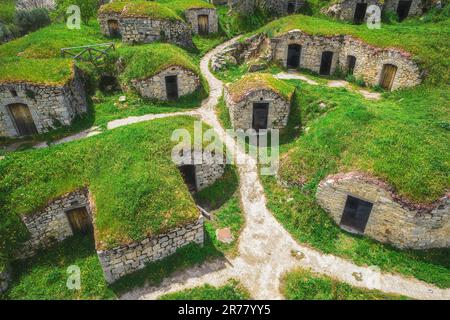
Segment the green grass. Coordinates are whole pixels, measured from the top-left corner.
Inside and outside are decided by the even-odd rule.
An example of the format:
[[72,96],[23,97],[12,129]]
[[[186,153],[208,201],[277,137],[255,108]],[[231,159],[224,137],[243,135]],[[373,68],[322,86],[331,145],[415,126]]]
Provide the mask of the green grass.
[[0,0],[0,22],[2,22],[6,24],[9,24],[14,22],[15,8],[15,0]]
[[[93,194],[97,206],[96,221],[96,239],[98,248],[111,248],[121,243],[137,240],[172,229],[177,226],[197,219],[198,213],[193,200],[177,168],[171,159],[171,151],[175,143],[170,141],[172,131],[178,128],[193,130],[193,120],[189,117],[178,117],[169,119],[155,120],[150,124],[144,123],[105,132],[97,136],[45,149],[20,152],[9,154],[0,163],[1,180],[0,185],[0,236],[2,252],[10,252],[26,233],[18,217],[21,214],[28,214],[47,204],[49,200],[81,187],[88,186]],[[166,198],[174,198],[169,203]]]
[[[53,300],[70,299],[111,299],[115,298],[115,293],[109,288],[104,279],[103,273],[94,246],[94,242],[91,236],[75,236],[64,241],[51,249],[42,252],[38,255],[24,261],[17,262],[12,265],[12,269],[14,272],[13,280],[8,291],[1,297],[2,299],[23,300],[45,300],[49,299]],[[66,285],[68,277],[67,268],[72,265],[79,266],[81,273],[81,285],[80,290],[69,290]]]
[[216,287],[209,285],[207,285],[164,295],[160,297],[160,300],[249,300],[250,296],[247,290],[235,280],[231,280],[226,284],[220,287]]
[[224,129],[232,129],[232,124],[229,112],[229,110],[225,102],[223,95],[222,95],[216,107],[216,113],[219,120],[221,124]]
[[165,5],[169,8],[176,12],[179,16],[184,16],[184,11],[189,9],[208,8],[212,9],[216,7],[215,6],[205,1],[199,0],[157,0],[157,2]]
[[289,101],[294,93],[295,87],[283,81],[276,78],[272,75],[267,73],[251,73],[246,75],[240,79],[228,85],[228,91],[231,97],[235,102],[239,102],[249,91],[254,90],[268,90],[273,91],[285,99]]
[[214,34],[210,35],[204,36],[195,35],[193,36],[193,40],[194,44],[198,51],[197,51],[198,56],[202,57],[203,56],[212,49],[219,45],[227,40],[226,37],[220,34]]
[[282,285],[281,290],[286,299],[291,300],[405,300],[407,297],[388,294],[375,290],[370,290],[354,287],[348,284],[339,281],[324,275],[319,275],[307,270],[301,269],[297,269],[284,275],[282,279]]
[[108,3],[104,5],[100,8],[99,13],[103,14],[110,13],[121,13],[121,17],[148,17],[153,19],[166,20],[181,20],[180,16],[174,11],[168,7],[159,3],[154,2],[138,1],[125,1],[121,2]]

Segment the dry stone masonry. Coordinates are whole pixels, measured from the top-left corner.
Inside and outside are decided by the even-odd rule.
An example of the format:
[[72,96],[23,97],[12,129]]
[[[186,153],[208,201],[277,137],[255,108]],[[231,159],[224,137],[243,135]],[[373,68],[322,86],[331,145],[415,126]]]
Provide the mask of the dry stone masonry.
[[228,3],[231,11],[237,13],[241,15],[245,15],[253,13],[257,9],[267,12],[275,16],[285,16],[283,15],[298,13],[305,4],[305,0],[229,0]]
[[28,133],[22,129],[23,122],[26,122],[26,126],[36,128],[31,130],[29,134],[41,133],[46,132],[61,125],[70,125],[76,116],[87,111],[87,106],[84,88],[82,84],[81,72],[75,68],[74,77],[69,83],[60,86],[39,84],[31,84],[26,82],[18,83],[0,83],[0,136],[17,137]]
[[219,163],[213,162],[211,163],[204,163],[196,165],[195,166],[196,182],[197,188],[197,192],[207,187],[212,185],[218,179],[224,175],[225,165]]
[[30,238],[22,246],[20,250],[16,253],[15,258],[22,259],[34,256],[39,249],[47,248],[73,235],[73,231],[67,216],[67,212],[72,209],[83,207],[87,209],[88,214],[92,217],[92,212],[89,199],[89,193],[87,189],[83,189],[69,193],[51,202],[42,210],[32,214],[22,215],[22,220],[29,232]]
[[185,11],[184,15],[185,15],[187,21],[190,25],[194,34],[202,34],[201,26],[202,18],[206,19],[207,23],[207,34],[214,33],[218,33],[218,18],[217,13],[215,8],[193,8]]
[[330,74],[334,73],[338,67],[342,70],[349,70],[349,57],[351,56],[356,58],[353,68],[353,75],[357,78],[362,78],[368,85],[378,85],[381,81],[384,65],[392,65],[397,68],[392,85],[391,90],[418,85],[421,81],[421,72],[417,64],[412,61],[410,54],[398,49],[390,48],[383,49],[372,46],[358,39],[348,36],[329,36],[331,37],[310,35],[300,30],[293,30],[283,35],[271,39],[271,43],[274,60],[281,63],[283,66],[287,66],[289,46],[295,44],[300,45],[299,67],[311,70],[319,73],[321,68],[322,54],[327,51],[332,52],[332,56]]
[[168,100],[168,97],[166,83],[166,77],[176,76],[176,83],[178,90],[178,96],[181,97],[192,93],[200,88],[200,78],[192,71],[179,66],[173,66],[163,70],[153,76],[146,79],[136,79],[131,81],[131,85],[141,96],[152,99],[163,100]]
[[[329,176],[320,183],[316,195],[318,203],[329,213],[336,223],[348,231],[363,234],[381,242],[388,243],[400,248],[424,249],[450,247],[450,202],[448,194],[431,205],[420,205],[411,203],[398,197],[386,183],[362,173],[356,172]],[[353,229],[345,211],[348,205],[349,197],[351,197],[365,201],[368,214],[368,219],[365,223],[363,231]],[[360,221],[362,211],[359,211],[358,221]]]
[[165,234],[147,238],[141,241],[118,247],[110,250],[98,251],[98,256],[104,272],[106,281],[112,283],[123,276],[144,268],[147,263],[153,262],[164,258],[174,253],[178,249],[192,242],[203,245],[204,240],[203,217],[200,217],[196,222],[174,229]]

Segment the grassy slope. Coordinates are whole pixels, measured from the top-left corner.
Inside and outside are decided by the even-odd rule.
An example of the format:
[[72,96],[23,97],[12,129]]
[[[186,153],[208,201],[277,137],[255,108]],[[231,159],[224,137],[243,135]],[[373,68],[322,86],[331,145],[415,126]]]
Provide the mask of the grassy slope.
[[206,285],[173,293],[167,294],[160,297],[160,300],[246,300],[250,299],[250,296],[246,289],[241,286],[237,281],[230,280],[228,283],[220,287],[215,287],[210,285]]
[[345,283],[333,279],[323,275],[318,275],[306,270],[298,269],[284,275],[282,279],[282,286],[281,290],[286,299],[291,300],[401,300],[406,299],[406,297],[388,294],[375,290],[369,290],[353,287]]
[[[96,224],[96,239],[99,247],[112,247],[120,243],[141,239],[148,235],[160,233],[197,218],[198,212],[177,168],[171,161],[171,149],[175,144],[169,140],[173,129],[186,128],[192,131],[193,123],[192,118],[180,117],[154,121],[151,126],[147,124],[140,124],[107,132],[95,137],[46,149],[15,153],[8,156],[0,162],[0,171],[3,178],[0,183],[1,215],[1,248],[8,247],[16,236],[16,231],[22,228],[17,216],[35,211],[51,199],[82,186],[88,186],[93,193],[97,205]],[[166,198],[177,199],[167,203]]]
[[0,21],[5,23],[7,24],[12,23],[14,19],[15,9],[15,0],[0,0]]

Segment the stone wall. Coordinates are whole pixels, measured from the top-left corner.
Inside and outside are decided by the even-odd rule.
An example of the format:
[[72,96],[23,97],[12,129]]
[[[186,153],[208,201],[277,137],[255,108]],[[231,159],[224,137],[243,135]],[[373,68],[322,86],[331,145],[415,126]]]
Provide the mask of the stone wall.
[[356,63],[354,71],[355,77],[362,78],[368,85],[378,85],[384,64],[394,64],[398,69],[392,86],[392,90],[401,88],[414,86],[420,84],[422,74],[417,64],[412,61],[410,54],[398,49],[391,48],[383,49],[374,47],[350,36],[322,36],[310,35],[299,30],[293,30],[281,36],[271,39],[272,54],[272,58],[284,66],[287,64],[287,58],[288,46],[291,44],[297,44],[301,45],[300,68],[308,69],[318,73],[320,69],[322,51],[331,51],[334,53],[332,62],[331,73],[335,72],[338,66],[345,71],[347,67],[347,56],[352,55],[356,57]]
[[211,163],[206,162],[202,164],[195,165],[196,182],[197,186],[197,192],[211,185],[224,174],[225,164],[222,164],[211,161]]
[[332,175],[323,180],[319,185],[316,196],[318,203],[329,213],[336,223],[340,225],[343,212],[348,195],[370,202],[373,206],[368,222],[364,231],[365,235],[381,242],[388,243],[400,248],[426,249],[431,248],[450,247],[450,227],[449,194],[432,205],[420,205],[411,203],[398,197],[386,183],[358,172],[351,173]]
[[244,99],[237,101],[233,101],[226,87],[224,96],[227,106],[229,109],[231,121],[234,129],[241,129],[246,130],[252,128],[253,110],[253,103],[269,103],[268,120],[268,129],[279,129],[283,128],[287,125],[290,109],[290,101],[285,100],[275,92],[268,90],[254,90],[246,94]]
[[201,216],[196,222],[174,229],[165,234],[147,238],[141,241],[118,247],[110,250],[98,251],[98,256],[104,272],[107,283],[112,283],[123,276],[144,268],[146,264],[162,259],[174,253],[178,249],[192,242],[203,245],[204,240],[203,219]]
[[275,16],[282,16],[288,14],[288,6],[291,5],[293,6],[293,13],[298,12],[305,4],[305,0],[229,0],[229,4],[230,10],[239,14],[244,15],[253,13],[256,8],[269,13]]
[[216,9],[206,8],[198,8],[194,9],[189,9],[185,11],[185,15],[186,19],[191,26],[193,34],[197,34],[199,33],[198,22],[198,16],[201,15],[207,15],[208,17],[208,32],[211,33],[217,33],[218,31],[218,18],[217,14]]
[[[421,0],[412,0],[411,6],[408,15],[409,16],[421,15],[422,13],[422,4]],[[396,12],[398,6],[399,0],[385,0],[384,2],[383,11],[392,11]]]
[[120,32],[122,38],[122,42],[129,44],[150,43],[156,41],[162,41],[176,44],[188,48],[194,47],[192,40],[190,27],[183,21],[163,20],[152,19],[148,17],[125,17],[119,14],[111,14],[100,14],[98,18],[101,28],[102,34],[109,36],[108,20],[113,19],[118,20]]
[[35,213],[25,215],[21,217],[30,234],[30,238],[22,245],[19,251],[15,253],[14,257],[18,259],[24,259],[32,256],[40,249],[49,247],[56,243],[61,241],[73,235],[73,233],[68,219],[66,213],[69,210],[82,207],[86,207],[89,214],[92,216],[88,190],[84,189],[69,193],[51,202],[43,209]]
[[25,83],[4,83],[0,84],[0,136],[18,137],[19,133],[14,122],[8,106],[12,104],[18,103],[27,105],[39,134],[47,131],[60,125],[70,125],[75,116],[87,112],[87,106],[85,92],[81,81],[82,76],[80,71],[75,68],[75,76],[67,85],[59,86],[38,85]]
[[149,78],[138,80],[132,80],[131,84],[136,91],[142,96],[150,99],[167,100],[167,94],[165,81],[165,77],[176,75],[178,83],[178,92],[180,97],[194,92],[200,88],[200,77],[193,72],[179,66],[174,66],[169,68],[168,68]]

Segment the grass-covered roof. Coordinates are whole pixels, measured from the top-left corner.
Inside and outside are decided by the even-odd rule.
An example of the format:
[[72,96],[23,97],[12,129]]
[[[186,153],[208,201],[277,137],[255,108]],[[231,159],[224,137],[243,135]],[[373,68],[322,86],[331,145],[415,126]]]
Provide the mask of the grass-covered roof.
[[214,9],[215,7],[214,5],[205,1],[201,0],[165,0],[161,1],[161,0],[158,2],[164,3],[178,14],[181,15],[187,10],[192,9],[201,9],[205,8],[210,9]]
[[273,91],[282,97],[286,100],[290,101],[291,97],[295,90],[295,87],[291,85],[284,81],[277,79],[273,75],[264,73],[251,73],[244,76],[240,79],[232,83],[227,86],[229,95],[234,102],[239,102],[243,100],[247,95],[247,94],[256,90],[266,90]]
[[133,79],[144,79],[152,76],[167,68],[174,66],[179,66],[192,71],[196,74],[200,76],[200,71],[198,66],[193,59],[186,51],[174,45],[163,43],[151,43],[153,44],[144,45],[137,47],[122,47],[115,52],[114,57],[115,58],[120,56],[125,66],[124,70],[120,75],[120,79],[125,82],[127,82]]
[[189,117],[175,117],[134,125],[105,132],[97,136],[44,149],[12,153],[0,162],[0,253],[11,252],[18,240],[25,239],[27,233],[19,218],[20,215],[32,213],[47,205],[48,202],[71,191],[87,186],[92,193],[96,204],[95,227],[95,236],[98,249],[112,248],[120,244],[142,239],[148,236],[163,233],[180,225],[193,221],[198,218],[199,213],[178,169],[171,159],[171,152],[175,143],[170,138],[174,129],[185,128],[192,133],[194,121]]
[[119,14],[123,17],[137,17],[150,18],[160,20],[181,20],[181,17],[173,10],[167,6],[156,2],[142,1],[120,1],[106,4],[100,7],[99,12],[101,14],[106,14],[110,13]]

